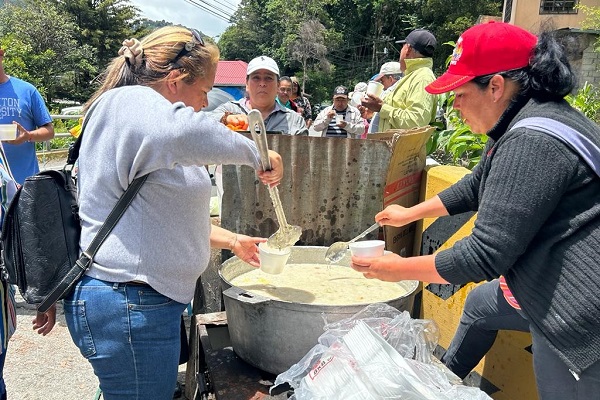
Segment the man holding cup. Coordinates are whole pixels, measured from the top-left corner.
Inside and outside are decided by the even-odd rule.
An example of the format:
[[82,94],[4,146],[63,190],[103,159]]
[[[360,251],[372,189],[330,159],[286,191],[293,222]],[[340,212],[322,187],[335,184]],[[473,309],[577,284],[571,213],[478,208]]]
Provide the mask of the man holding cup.
[[339,86],[335,88],[333,95],[333,105],[322,110],[315,119],[311,128],[322,136],[331,137],[360,138],[365,130],[364,121],[359,110],[349,104],[348,89],[344,86]]
[[[380,97],[383,101],[388,93],[393,92],[403,75],[400,62],[387,62],[382,65],[378,74],[373,81],[380,82],[383,86],[383,91]],[[375,112],[372,117],[368,132],[378,132],[379,118],[379,113]]]
[[367,95],[360,104],[373,112],[379,112],[379,123],[376,131],[383,132],[390,129],[408,129],[427,125],[435,119],[437,107],[437,96],[427,93],[424,88],[436,79],[432,70],[433,62],[432,57],[437,43],[433,34],[425,29],[415,29],[405,39],[396,43],[404,43],[400,53],[400,66],[404,76],[386,96],[383,100],[377,96]]

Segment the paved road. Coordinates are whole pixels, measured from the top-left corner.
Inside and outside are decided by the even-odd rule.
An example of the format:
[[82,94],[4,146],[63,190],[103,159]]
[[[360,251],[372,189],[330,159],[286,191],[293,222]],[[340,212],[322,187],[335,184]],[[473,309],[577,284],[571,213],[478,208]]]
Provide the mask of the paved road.
[[[18,323],[17,330],[10,340],[4,372],[7,388],[8,398],[12,400],[93,400],[98,386],[98,382],[89,363],[80,355],[79,351],[72,342],[67,328],[61,306],[58,306],[57,324],[49,335],[43,337],[34,332],[31,327],[31,322],[36,310],[17,296],[17,315]],[[185,383],[185,364],[179,368],[179,379],[180,383]]]

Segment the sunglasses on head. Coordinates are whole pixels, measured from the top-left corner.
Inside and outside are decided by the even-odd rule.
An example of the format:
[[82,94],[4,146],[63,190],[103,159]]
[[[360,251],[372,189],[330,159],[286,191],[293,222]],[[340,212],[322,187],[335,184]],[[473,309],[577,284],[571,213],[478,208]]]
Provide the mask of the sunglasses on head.
[[192,35],[192,40],[185,43],[183,47],[177,55],[173,59],[169,64],[178,65],[178,61],[192,51],[192,50],[197,44],[201,46],[205,46],[205,43],[198,30],[192,29],[190,31]]

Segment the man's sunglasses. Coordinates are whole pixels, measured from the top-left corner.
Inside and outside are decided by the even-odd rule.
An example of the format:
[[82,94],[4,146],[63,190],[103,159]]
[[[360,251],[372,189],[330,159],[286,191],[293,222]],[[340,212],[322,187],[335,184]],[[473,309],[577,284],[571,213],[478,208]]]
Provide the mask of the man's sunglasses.
[[192,51],[193,48],[198,44],[201,46],[205,46],[205,43],[198,30],[192,29],[190,31],[192,35],[192,39],[190,42],[186,42],[183,47],[180,51],[173,59],[170,64],[179,67],[178,61]]

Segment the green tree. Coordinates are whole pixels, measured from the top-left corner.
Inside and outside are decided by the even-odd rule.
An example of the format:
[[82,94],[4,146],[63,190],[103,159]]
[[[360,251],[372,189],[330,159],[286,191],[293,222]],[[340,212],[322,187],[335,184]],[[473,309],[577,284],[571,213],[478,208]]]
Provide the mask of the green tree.
[[140,37],[150,31],[139,17],[139,9],[134,6],[127,0],[51,0],[64,14],[72,16],[76,27],[74,35],[79,46],[88,46],[94,49],[95,55],[92,64],[93,68],[80,70],[75,73],[77,84],[81,91],[81,97],[87,99],[94,89],[89,82],[95,82],[98,72],[102,72],[113,58],[117,56],[117,52],[122,45],[123,40],[133,37]]
[[[0,9],[0,35],[10,37],[10,42],[6,44],[7,48],[7,72],[31,81],[43,92],[49,104],[54,98],[68,93],[73,90],[75,77],[72,71],[94,71],[93,62],[95,51],[88,45],[78,45],[72,33],[77,31],[77,27],[70,18],[61,13],[53,2],[41,0],[24,0],[21,5],[7,4]],[[14,21],[21,21],[17,25]]]
[[422,9],[424,26],[429,27],[436,36],[438,43],[438,50],[435,55],[434,62],[438,69],[442,69],[446,58],[451,54],[452,48],[447,46],[440,46],[440,44],[450,41],[456,41],[460,34],[470,27],[475,25],[480,16],[501,16],[504,0],[427,0],[426,4]]
[[[584,21],[580,24],[583,29],[600,30],[600,7],[596,6],[596,7],[580,5],[577,8],[583,12],[586,17]],[[595,44],[595,51],[600,51],[600,39],[599,37]]]

